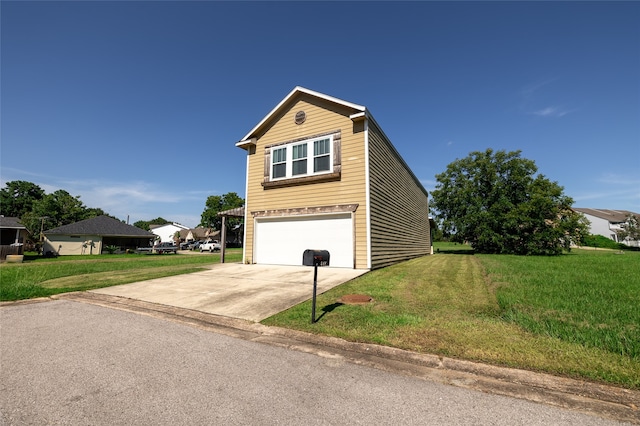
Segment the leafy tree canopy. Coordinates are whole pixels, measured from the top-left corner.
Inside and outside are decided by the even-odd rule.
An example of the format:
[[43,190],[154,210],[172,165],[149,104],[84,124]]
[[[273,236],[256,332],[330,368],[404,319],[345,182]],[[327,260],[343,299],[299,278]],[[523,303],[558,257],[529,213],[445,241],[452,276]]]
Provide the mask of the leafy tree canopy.
[[619,240],[624,241],[627,239],[636,241],[640,240],[640,218],[639,218],[633,214],[629,214],[627,217],[626,223],[622,224],[621,229],[616,231]]
[[1,214],[7,217],[16,217],[20,218],[26,213],[31,212],[34,202],[41,200],[45,195],[45,191],[37,185],[26,181],[12,181],[6,183],[4,188],[0,189],[0,198]]
[[134,226],[147,231],[150,231],[150,225],[163,225],[171,223],[173,223],[161,217],[156,218],[149,221],[138,221],[133,224],[133,226]]
[[[209,196],[206,201],[205,208],[201,216],[200,226],[212,228],[219,231],[221,228],[222,218],[217,214],[220,212],[235,208],[242,207],[245,201],[234,192],[230,192],[220,196]],[[226,222],[227,226],[229,229],[242,222],[242,218],[229,218]]]
[[468,157],[451,162],[444,173],[436,175],[436,188],[432,193],[432,205],[442,223],[444,234],[450,234],[452,241],[470,243],[475,250],[485,253],[499,253],[553,255],[569,249],[572,242],[579,242],[588,231],[585,218],[571,209],[574,200],[563,194],[563,188],[541,175],[536,176],[537,168],[534,162],[520,157],[520,151],[508,152],[489,149],[484,152],[472,152]]
[[44,190],[34,183],[23,181],[13,181],[6,183],[4,188],[0,189],[0,199],[2,210],[2,214],[8,217],[18,217],[29,233],[32,240],[38,240],[41,231],[76,222],[82,220],[107,214],[100,208],[88,208],[80,200],[80,196],[74,196],[63,190],[59,190],[47,195]]

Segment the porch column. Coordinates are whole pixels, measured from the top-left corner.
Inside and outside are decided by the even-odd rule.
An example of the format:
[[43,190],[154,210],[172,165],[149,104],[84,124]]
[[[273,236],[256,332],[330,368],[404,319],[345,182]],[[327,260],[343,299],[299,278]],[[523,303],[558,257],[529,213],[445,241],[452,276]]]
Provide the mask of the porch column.
[[221,248],[220,259],[221,263],[224,263],[225,261],[226,237],[226,215],[223,215],[222,218],[221,235],[221,239],[220,244]]

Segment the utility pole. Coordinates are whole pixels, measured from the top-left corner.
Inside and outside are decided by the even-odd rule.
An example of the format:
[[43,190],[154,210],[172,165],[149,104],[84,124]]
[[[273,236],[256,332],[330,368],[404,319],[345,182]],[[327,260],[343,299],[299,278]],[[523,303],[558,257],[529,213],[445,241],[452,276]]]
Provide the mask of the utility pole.
[[41,225],[40,236],[39,241],[40,239],[40,247],[44,254],[43,241],[44,237],[43,232],[44,224],[44,220],[50,218],[46,216],[42,217],[40,217],[41,221]]

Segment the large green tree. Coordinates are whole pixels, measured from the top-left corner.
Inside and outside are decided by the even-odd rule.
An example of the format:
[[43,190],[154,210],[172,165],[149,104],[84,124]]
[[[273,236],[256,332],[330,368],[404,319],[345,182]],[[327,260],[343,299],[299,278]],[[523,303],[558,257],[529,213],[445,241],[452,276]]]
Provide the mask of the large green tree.
[[105,213],[100,209],[88,209],[82,202],[79,196],[73,196],[65,190],[58,190],[50,194],[47,194],[41,199],[34,202],[31,210],[21,216],[21,222],[27,229],[33,238],[36,240],[42,230],[46,230],[65,225],[96,216],[100,212]]
[[41,200],[45,195],[45,191],[37,185],[33,183],[25,181],[10,181],[5,184],[5,187],[0,190],[0,213],[7,217],[15,217],[22,218],[23,215],[32,211],[34,202]]
[[539,254],[559,254],[565,249],[569,249],[572,242],[579,242],[588,231],[584,217],[571,209],[573,199],[563,194],[563,188],[542,175],[536,175],[537,167],[532,160],[521,158],[520,151],[506,152],[489,149],[484,152],[472,152],[466,158],[458,159],[447,166],[446,171],[436,175],[436,188],[432,193],[432,206],[441,222],[445,233],[450,234],[453,241],[470,243],[477,251],[486,253]]
[[[219,212],[244,206],[244,200],[234,192],[230,192],[219,196],[209,196],[206,201],[204,210],[201,216],[200,226],[213,228],[220,231],[222,219],[218,214]],[[243,222],[241,218],[229,218],[226,222],[227,228],[231,229],[238,224]]]
[[64,190],[59,190],[47,195],[44,190],[34,183],[23,181],[14,181],[6,183],[4,188],[0,189],[1,214],[13,217],[19,217],[21,222],[27,229],[32,240],[38,240],[41,231],[68,224],[93,217],[106,214],[101,208],[87,208],[80,200],[80,196],[73,196]]

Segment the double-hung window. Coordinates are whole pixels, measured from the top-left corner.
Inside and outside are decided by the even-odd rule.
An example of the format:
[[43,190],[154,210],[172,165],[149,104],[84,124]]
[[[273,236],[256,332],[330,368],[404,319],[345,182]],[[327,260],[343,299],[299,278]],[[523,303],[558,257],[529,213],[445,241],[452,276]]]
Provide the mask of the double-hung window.
[[331,165],[331,145],[329,137],[324,139],[313,141],[314,147],[314,173],[330,171]]
[[333,136],[323,136],[301,141],[297,141],[271,147],[271,180],[288,179],[330,173],[333,171],[332,153],[333,147]]
[[307,174],[307,143],[295,145],[292,148],[292,176],[303,175]]
[[287,163],[286,159],[287,155],[287,150],[286,146],[281,148],[273,149],[272,154],[272,178],[281,178],[286,177],[286,173]]

